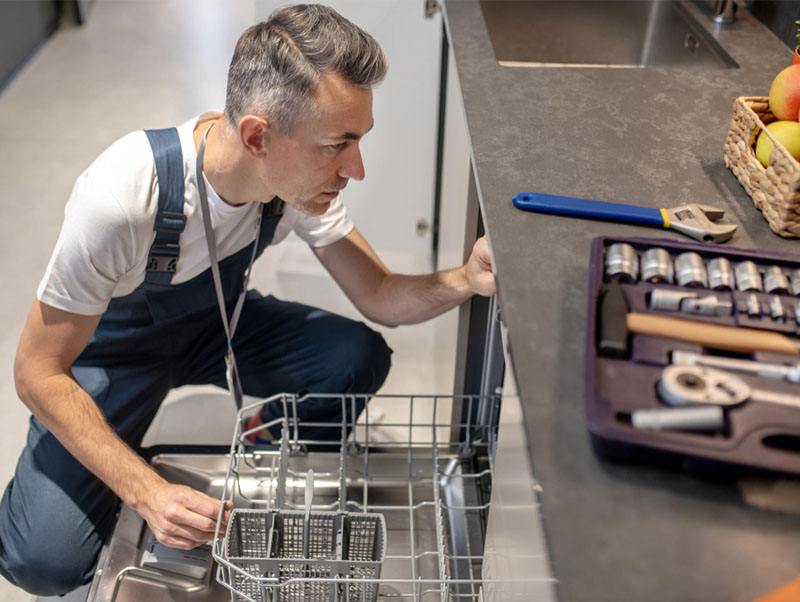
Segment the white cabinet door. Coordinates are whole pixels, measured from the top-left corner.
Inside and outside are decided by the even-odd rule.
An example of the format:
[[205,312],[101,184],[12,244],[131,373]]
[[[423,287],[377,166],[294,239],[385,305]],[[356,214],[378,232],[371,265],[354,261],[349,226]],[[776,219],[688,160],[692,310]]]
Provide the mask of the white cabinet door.
[[[387,78],[374,92],[374,128],[361,144],[366,174],[364,182],[350,182],[345,192],[344,201],[357,227],[385,259],[405,263],[406,255],[413,256],[418,266],[420,256],[430,259],[432,242],[430,231],[420,236],[416,231],[417,220],[423,219],[432,224],[437,130],[441,34],[441,13],[426,19],[423,0],[328,0],[326,3],[375,37],[387,55],[389,66]],[[287,2],[265,0],[257,4],[257,19],[266,19],[271,11]],[[392,262],[389,267],[400,271],[405,267]]]

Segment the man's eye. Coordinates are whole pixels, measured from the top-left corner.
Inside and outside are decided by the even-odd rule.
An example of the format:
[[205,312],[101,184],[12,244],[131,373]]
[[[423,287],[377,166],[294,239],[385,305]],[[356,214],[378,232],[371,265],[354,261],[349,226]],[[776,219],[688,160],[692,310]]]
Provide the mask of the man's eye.
[[334,151],[339,150],[344,147],[347,143],[348,142],[344,141],[339,143],[335,144],[328,145],[329,148]]

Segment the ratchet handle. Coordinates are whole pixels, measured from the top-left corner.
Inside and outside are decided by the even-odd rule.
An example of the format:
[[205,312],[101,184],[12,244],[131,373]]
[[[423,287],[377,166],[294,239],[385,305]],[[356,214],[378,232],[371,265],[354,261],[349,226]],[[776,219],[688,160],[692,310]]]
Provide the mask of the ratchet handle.
[[572,216],[621,222],[660,227],[667,227],[668,222],[665,218],[666,212],[662,209],[578,198],[534,192],[523,192],[516,195],[512,200],[515,207],[528,211],[559,215]]

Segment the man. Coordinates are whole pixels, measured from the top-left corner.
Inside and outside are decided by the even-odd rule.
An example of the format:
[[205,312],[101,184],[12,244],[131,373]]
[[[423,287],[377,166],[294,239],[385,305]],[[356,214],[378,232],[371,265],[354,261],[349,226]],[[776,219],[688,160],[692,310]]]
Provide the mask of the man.
[[[78,179],[66,209],[64,226],[24,328],[14,364],[18,395],[33,413],[26,447],[0,505],[0,573],[17,585],[37,595],[63,594],[90,580],[102,542],[112,527],[118,498],[139,513],[162,544],[187,549],[212,539],[220,502],[190,488],[165,482],[135,452],[162,399],[173,386],[206,383],[227,386],[225,359],[229,344],[227,319],[239,323],[231,342],[244,392],[261,397],[284,391],[375,393],[387,376],[390,351],[380,336],[362,324],[309,307],[246,291],[240,313],[236,308],[249,265],[266,244],[280,242],[292,229],[303,238],[358,309],[369,319],[389,326],[424,321],[456,306],[475,293],[492,294],[495,286],[485,241],[479,239],[466,266],[429,275],[409,276],[391,273],[349,220],[338,195],[349,180],[365,177],[358,143],[373,125],[371,88],[384,77],[387,62],[375,40],[329,8],[314,5],[283,8],[241,35],[231,63],[224,114],[207,113],[172,130],[135,132],[114,143]],[[300,404],[303,418],[335,423],[342,419],[341,409],[319,400]],[[255,422],[279,418],[281,408],[268,408]],[[225,307],[225,329],[220,324],[219,296]]]

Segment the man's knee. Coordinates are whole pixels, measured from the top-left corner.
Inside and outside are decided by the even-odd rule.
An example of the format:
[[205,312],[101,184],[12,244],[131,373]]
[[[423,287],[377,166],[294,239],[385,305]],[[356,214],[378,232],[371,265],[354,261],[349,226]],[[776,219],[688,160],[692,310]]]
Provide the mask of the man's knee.
[[356,323],[347,337],[344,337],[336,347],[334,373],[344,376],[347,382],[342,384],[345,390],[332,392],[375,393],[381,386],[387,377],[391,364],[391,357],[392,351],[386,343],[382,335],[374,331],[362,323]]
[[[116,497],[95,478],[84,478],[88,473],[72,458],[60,453],[54,445],[52,436],[40,429],[38,424],[32,424],[28,445],[20,457],[15,476],[7,486],[0,503],[0,574],[19,587],[35,595],[57,595],[67,593],[91,580],[96,560],[102,545],[103,534],[109,531],[114,519]],[[49,460],[47,467],[57,474],[55,481],[38,469],[41,459]]]
[[18,542],[14,545],[9,546],[7,541],[0,542],[4,550],[4,557],[0,567],[0,573],[15,585],[34,595],[41,596],[64,595],[90,581],[99,551],[99,544],[95,550],[84,543],[76,548],[69,548],[50,538],[33,537]]

